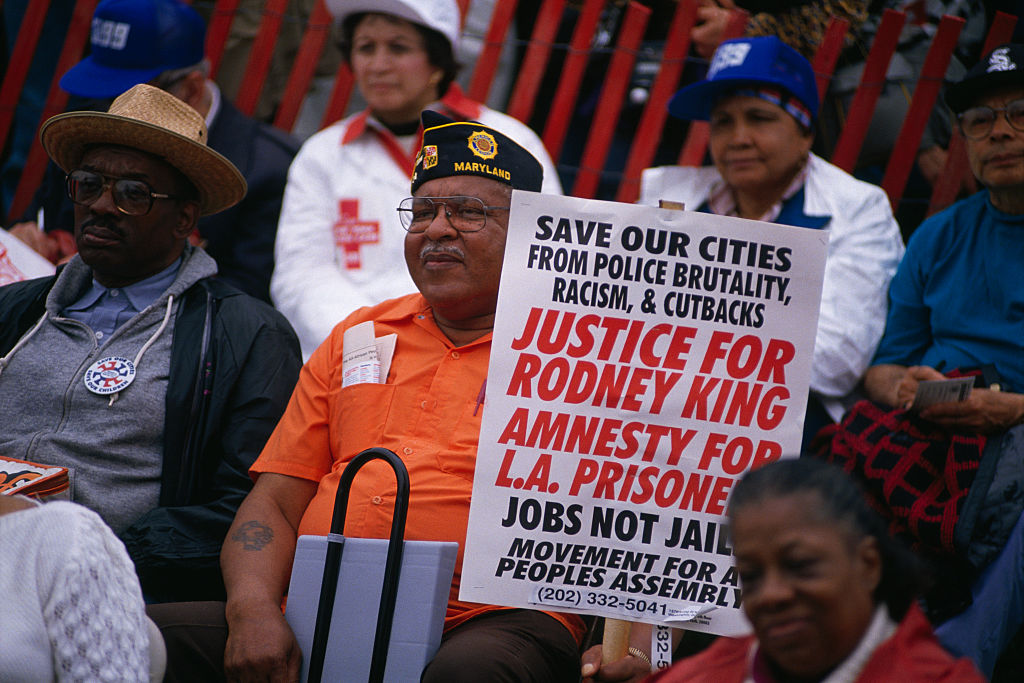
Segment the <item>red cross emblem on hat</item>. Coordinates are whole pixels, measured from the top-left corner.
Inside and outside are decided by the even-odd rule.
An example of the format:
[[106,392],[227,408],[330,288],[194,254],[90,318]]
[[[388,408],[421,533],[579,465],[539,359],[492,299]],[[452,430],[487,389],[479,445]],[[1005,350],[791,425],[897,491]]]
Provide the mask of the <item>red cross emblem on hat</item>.
[[333,227],[333,232],[336,246],[344,252],[344,264],[347,269],[357,269],[361,267],[359,248],[361,244],[374,244],[379,242],[379,221],[363,220],[359,219],[359,199],[340,199],[339,204],[339,215],[338,220]]

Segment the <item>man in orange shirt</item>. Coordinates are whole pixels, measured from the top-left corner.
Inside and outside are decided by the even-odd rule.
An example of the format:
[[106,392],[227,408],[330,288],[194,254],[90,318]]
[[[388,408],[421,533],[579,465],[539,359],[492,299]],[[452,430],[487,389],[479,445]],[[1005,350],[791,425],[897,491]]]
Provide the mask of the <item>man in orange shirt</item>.
[[[423,681],[561,681],[579,678],[578,642],[583,626],[578,617],[462,602],[458,593],[486,377],[512,188],[540,191],[542,167],[525,149],[499,132],[476,123],[454,122],[429,110],[423,114],[424,140],[412,180],[412,195],[398,209],[406,229],[405,260],[419,292],[358,310],[341,323],[308,360],[286,412],[251,471],[257,483],[240,508],[221,555],[227,590],[225,671],[229,677],[291,680],[298,676],[301,653],[280,609],[298,534],[328,534],[341,470],[356,455],[367,447],[382,446],[398,453],[409,471],[411,486],[406,539],[456,541],[460,546],[440,650],[424,673]],[[363,466],[351,487],[345,535],[383,538],[389,535],[395,495],[394,474],[383,462]],[[371,321],[374,337],[397,334],[393,358],[383,382],[352,383],[342,359],[344,331]],[[170,648],[169,667],[175,669],[175,650]]]

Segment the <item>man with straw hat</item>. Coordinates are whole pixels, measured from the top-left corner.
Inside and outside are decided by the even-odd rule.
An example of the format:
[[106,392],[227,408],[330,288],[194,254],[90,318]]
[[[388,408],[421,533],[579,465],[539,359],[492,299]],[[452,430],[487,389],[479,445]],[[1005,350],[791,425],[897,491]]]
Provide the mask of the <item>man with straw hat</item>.
[[41,129],[42,146],[67,175],[66,192],[75,205],[75,239],[79,253],[55,275],[0,287],[0,455],[69,468],[72,498],[99,513],[127,545],[149,601],[214,598],[223,594],[217,554],[235,511],[252,484],[246,473],[283,410],[301,367],[297,339],[285,319],[272,308],[214,278],[217,264],[202,250],[187,243],[198,218],[234,206],[246,193],[245,179],[229,161],[206,146],[206,124],[196,111],[165,91],[139,84],[115,100],[107,112],[71,112],[50,118]]

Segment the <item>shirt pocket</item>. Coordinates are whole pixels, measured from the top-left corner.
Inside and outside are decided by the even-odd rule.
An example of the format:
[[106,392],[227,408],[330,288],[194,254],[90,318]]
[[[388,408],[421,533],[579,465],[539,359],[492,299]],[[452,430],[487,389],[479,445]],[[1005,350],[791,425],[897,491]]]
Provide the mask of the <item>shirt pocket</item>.
[[437,459],[439,468],[445,472],[469,481],[473,480],[478,449],[481,420],[484,405],[475,398],[464,405],[457,422],[454,426],[447,445],[437,449]]
[[346,462],[365,449],[383,445],[383,436],[390,412],[395,390],[395,385],[384,384],[362,383],[343,388],[339,391],[336,428],[337,440],[335,451]]

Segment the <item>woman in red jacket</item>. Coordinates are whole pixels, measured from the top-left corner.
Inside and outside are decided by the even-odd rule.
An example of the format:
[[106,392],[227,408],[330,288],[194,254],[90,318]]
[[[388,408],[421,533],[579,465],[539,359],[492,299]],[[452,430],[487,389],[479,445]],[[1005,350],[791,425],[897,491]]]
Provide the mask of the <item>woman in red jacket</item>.
[[948,681],[985,681],[967,659],[954,660],[938,643],[927,620],[915,602],[920,573],[916,559],[889,537],[881,520],[870,510],[856,485],[839,468],[816,461],[801,459],[780,461],[749,473],[733,490],[729,509],[737,568],[743,592],[743,608],[753,627],[754,635],[741,639],[720,638],[707,650],[650,679],[662,683],[689,681],[780,683],[791,681],[857,682],[898,681],[902,683]]
[[629,657],[604,667],[583,681],[644,681],[652,683],[872,683],[888,681],[902,683],[977,683],[985,680],[968,659],[955,660],[938,643],[930,625],[915,601],[921,582],[921,566],[912,553],[889,537],[881,519],[870,509],[858,487],[841,469],[818,460],[786,459],[749,472],[732,490],[729,507],[734,556],[741,585],[744,611],[753,627],[753,634],[744,638],[719,638],[708,649],[644,680],[637,659]]

